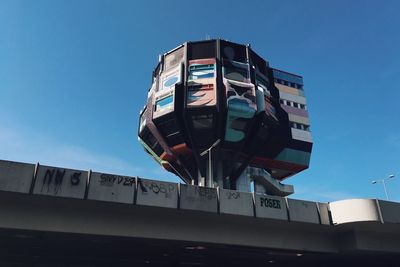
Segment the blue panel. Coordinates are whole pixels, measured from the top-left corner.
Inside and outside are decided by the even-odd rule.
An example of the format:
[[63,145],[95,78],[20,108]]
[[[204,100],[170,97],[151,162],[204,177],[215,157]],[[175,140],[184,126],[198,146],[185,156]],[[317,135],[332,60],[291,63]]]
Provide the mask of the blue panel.
[[163,109],[167,108],[172,105],[173,105],[173,95],[171,95],[163,99],[157,101],[156,104],[156,111],[159,111]]
[[174,76],[176,77],[172,77],[168,79],[164,82],[164,86],[166,87],[170,87],[176,83],[177,81],[178,83],[178,77]]
[[274,69],[273,70],[273,74],[274,78],[280,79],[283,80],[294,83],[298,84],[303,85],[303,79],[302,77],[291,74]]
[[189,80],[201,79],[206,78],[213,78],[214,76],[215,69],[215,65],[211,64],[204,65],[202,64],[192,64],[191,66],[190,64],[189,70],[190,74],[189,75]]
[[292,149],[286,148],[274,159],[277,160],[284,161],[292,163],[301,165],[308,166],[310,161],[310,155],[312,155],[308,152]]

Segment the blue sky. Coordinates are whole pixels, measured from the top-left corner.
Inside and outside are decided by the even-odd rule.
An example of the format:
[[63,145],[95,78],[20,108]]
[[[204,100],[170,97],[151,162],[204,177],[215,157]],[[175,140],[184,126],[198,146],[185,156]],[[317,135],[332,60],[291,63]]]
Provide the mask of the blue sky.
[[294,198],[327,201],[348,198],[385,198],[382,185],[372,185],[370,181],[393,174],[399,176],[388,183],[388,191],[392,200],[400,201],[400,81],[400,18],[398,14],[400,3],[396,1],[202,1],[195,2],[181,1],[60,1],[34,1],[0,0],[0,159],[11,160],[111,172],[151,178],[179,181],[176,177],[162,170],[141,148],[136,137],[139,111],[144,105],[152,71],[158,60],[158,55],[169,50],[186,41],[204,39],[208,36],[243,43],[250,43],[255,51],[270,62],[271,66],[303,75],[311,120],[314,143],[310,169],[287,180],[296,186]]

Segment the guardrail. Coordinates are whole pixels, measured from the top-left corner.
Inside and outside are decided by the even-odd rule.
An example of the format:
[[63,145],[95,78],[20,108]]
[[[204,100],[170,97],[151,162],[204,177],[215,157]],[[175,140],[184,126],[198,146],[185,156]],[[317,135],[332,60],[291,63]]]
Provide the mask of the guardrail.
[[16,192],[26,194],[80,199],[84,200],[114,202],[132,205],[148,206],[243,216],[302,223],[329,225],[369,221],[383,223],[400,223],[400,204],[381,200],[355,199],[324,203],[301,200],[218,188],[209,188],[127,176],[49,166],[0,160],[0,191]]

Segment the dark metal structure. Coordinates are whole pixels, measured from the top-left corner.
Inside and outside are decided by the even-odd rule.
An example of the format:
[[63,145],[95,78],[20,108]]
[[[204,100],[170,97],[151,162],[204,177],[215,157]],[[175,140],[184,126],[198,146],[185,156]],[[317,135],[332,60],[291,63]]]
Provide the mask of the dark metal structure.
[[152,84],[149,90],[147,103],[140,114],[140,123],[138,132],[139,140],[149,154],[167,170],[174,173],[187,183],[212,187],[219,186],[225,188],[249,191],[250,183],[254,179],[259,186],[263,184],[262,180],[251,177],[263,177],[279,181],[308,168],[312,146],[302,80],[300,76],[277,70],[270,67],[268,62],[254,52],[249,45],[243,45],[223,40],[205,40],[207,41],[188,42],[160,56],[160,60],[152,75]]

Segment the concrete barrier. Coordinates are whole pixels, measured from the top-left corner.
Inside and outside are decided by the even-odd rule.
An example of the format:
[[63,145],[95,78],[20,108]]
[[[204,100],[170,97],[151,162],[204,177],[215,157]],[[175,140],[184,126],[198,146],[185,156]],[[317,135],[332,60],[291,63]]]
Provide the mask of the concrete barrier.
[[219,189],[220,213],[223,214],[229,214],[249,216],[254,216],[253,195],[252,193],[235,191],[236,190]]
[[289,214],[290,221],[301,222],[320,224],[319,214],[317,209],[317,205],[315,202],[299,200],[295,199],[287,199]]
[[400,203],[390,202],[391,201],[378,200],[380,209],[381,210],[382,218],[384,223],[400,223]]
[[208,188],[190,185],[182,184],[180,186],[180,209],[187,210],[193,210],[211,212],[218,212],[217,188]]
[[254,195],[255,203],[255,209],[256,217],[261,218],[265,218],[283,220],[288,220],[287,208],[285,198],[281,197],[272,196],[261,194],[256,194]]
[[93,200],[106,201],[133,204],[134,198],[136,179],[132,177],[110,174],[106,173],[92,172],[90,178],[89,188],[88,193],[88,199]]
[[138,205],[152,206],[168,208],[178,208],[178,184],[174,183],[153,180],[138,178],[137,192],[137,196],[136,203]]
[[85,194],[86,187],[88,178],[88,172],[86,171],[71,169],[53,167],[40,165],[37,171],[36,179],[33,192],[34,194],[64,197],[83,199]]
[[29,193],[31,184],[33,179],[35,169],[35,165],[33,164],[22,163],[9,161],[0,160],[0,191],[7,191],[25,193]]
[[329,206],[327,203],[323,203],[317,202],[317,205],[319,213],[320,219],[320,223],[324,225],[330,225],[332,224],[330,216]]
[[331,211],[332,219],[333,224],[338,224],[360,222],[381,222],[380,213],[377,203],[377,200],[373,199],[350,199],[328,203]]

